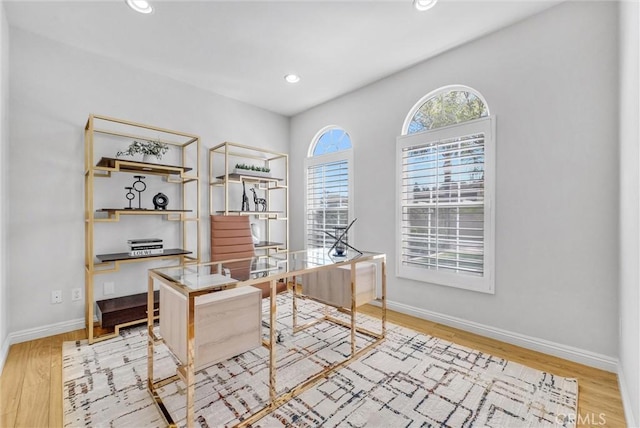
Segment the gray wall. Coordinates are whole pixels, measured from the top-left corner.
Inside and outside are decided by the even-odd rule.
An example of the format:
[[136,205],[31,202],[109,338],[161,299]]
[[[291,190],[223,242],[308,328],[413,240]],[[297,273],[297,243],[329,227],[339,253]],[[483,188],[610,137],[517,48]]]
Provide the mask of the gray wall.
[[[438,313],[495,330],[557,344],[616,363],[618,321],[618,79],[617,4],[608,2],[567,2],[517,24],[453,50],[369,86],[295,116],[291,124],[291,194],[303,195],[303,161],[310,141],[319,129],[329,124],[339,125],[351,134],[354,148],[356,238],[358,248],[386,252],[389,263],[388,297],[395,305],[420,314]],[[496,295],[482,294],[395,277],[395,142],[407,113],[423,95],[446,84],[467,84],[484,95],[497,122]],[[291,247],[301,246],[304,225],[301,199],[292,200]]]
[[8,112],[9,94],[9,29],[4,10],[4,4],[0,1],[0,374],[2,370],[9,346],[8,336],[9,332],[9,316],[8,289],[6,269],[6,260],[7,256],[6,245],[6,229],[7,217],[6,213],[8,204],[7,191],[7,169],[8,164],[7,149],[9,142],[8,134],[9,122]]
[[[201,189],[202,239],[205,260],[208,254],[207,148],[227,140],[287,151],[289,138],[289,122],[288,118],[180,83],[66,46],[16,28],[11,28],[11,59],[10,106],[11,110],[9,248],[11,307],[9,328],[13,335],[63,322],[61,329],[68,329],[68,321],[84,319],[84,302],[71,302],[71,288],[84,287],[83,128],[91,112],[196,134],[202,137]],[[133,274],[116,282],[116,295],[146,290],[146,276]],[[62,289],[64,303],[55,305],[50,304],[50,290]],[[123,238],[117,230],[113,238],[123,242]],[[101,291],[102,274],[95,290]]]
[[638,426],[640,420],[640,266],[640,146],[640,7],[638,2],[622,2],[620,9],[620,170],[620,323],[619,374],[621,391],[626,398],[625,407],[629,426]]

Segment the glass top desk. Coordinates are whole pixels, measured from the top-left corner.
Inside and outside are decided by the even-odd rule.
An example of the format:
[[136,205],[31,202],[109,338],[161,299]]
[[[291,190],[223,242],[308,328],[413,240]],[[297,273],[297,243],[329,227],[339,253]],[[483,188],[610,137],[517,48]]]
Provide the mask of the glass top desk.
[[[384,339],[386,331],[386,255],[382,253],[348,251],[341,257],[331,256],[327,249],[309,249],[243,259],[151,269],[148,274],[148,338],[148,389],[169,426],[177,426],[156,388],[181,379],[186,384],[186,424],[189,428],[195,424],[195,399],[195,306],[197,297],[226,290],[267,283],[270,289],[269,304],[269,326],[275,326],[277,307],[276,294],[277,282],[296,284],[296,277],[342,267],[343,273],[350,276],[350,307],[340,306],[340,311],[351,317],[349,322],[327,315],[304,326],[297,326],[297,299],[301,298],[299,287],[289,287],[288,293],[292,293],[293,334],[319,321],[326,320],[342,325],[349,329],[351,352],[347,358],[326,368],[298,385],[278,395],[276,391],[276,328],[269,328],[268,340],[262,340],[262,345],[268,349],[269,359],[269,397],[265,406],[242,420],[237,426],[245,426],[255,422],[316,383],[330,373],[344,366],[368,351]],[[161,340],[154,331],[153,292],[156,286],[169,288],[174,292],[184,296],[184,313],[187,319],[181,322],[185,327],[186,357],[173,376],[160,380],[154,381],[154,343]],[[358,265],[365,262],[374,263],[381,277],[374,291],[381,310],[381,328],[379,333],[356,326],[356,294]],[[368,345],[356,350],[356,332],[372,338]],[[320,287],[333,287],[330,282]]]

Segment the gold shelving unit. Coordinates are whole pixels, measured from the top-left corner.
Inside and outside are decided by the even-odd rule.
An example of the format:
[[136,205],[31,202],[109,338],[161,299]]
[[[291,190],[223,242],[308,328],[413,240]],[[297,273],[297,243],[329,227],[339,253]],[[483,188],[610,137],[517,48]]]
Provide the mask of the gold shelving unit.
[[[261,222],[263,235],[254,247],[266,254],[272,252],[287,251],[289,247],[289,226],[288,222],[289,202],[289,180],[288,155],[265,149],[229,142],[225,142],[209,149],[209,210],[210,214],[252,216],[255,221]],[[270,169],[269,173],[258,172],[236,169],[235,165],[240,163]],[[260,193],[261,197],[266,200],[266,209],[262,212],[255,204],[250,188]],[[243,210],[242,197],[243,187],[248,198],[250,210]]]
[[[200,136],[100,115],[90,115],[85,127],[85,317],[88,341],[92,343],[118,336],[120,328],[146,322],[147,299],[139,294],[130,296],[122,296],[95,302],[95,276],[118,272],[123,264],[175,259],[181,264],[200,263],[200,179],[199,175],[200,155]],[[123,216],[159,216],[173,222],[167,227],[180,227],[182,244],[180,248],[165,249],[163,253],[149,256],[133,257],[127,252],[95,254],[95,224],[106,223],[118,223]],[[180,201],[177,209],[148,209],[95,207],[95,179],[110,179],[117,173],[160,176],[166,186],[179,186]],[[134,140],[150,140],[163,142],[171,147],[172,160],[166,164],[145,162],[140,160],[112,157],[116,152]],[[97,306],[117,311],[123,316],[115,325],[105,328],[95,322]],[[141,267],[140,282],[146,283],[146,270]],[[138,318],[137,309],[143,307],[142,312]],[[117,225],[111,224],[112,229],[117,233]],[[122,190],[114,188],[114,193]],[[123,243],[128,238],[123,236]]]

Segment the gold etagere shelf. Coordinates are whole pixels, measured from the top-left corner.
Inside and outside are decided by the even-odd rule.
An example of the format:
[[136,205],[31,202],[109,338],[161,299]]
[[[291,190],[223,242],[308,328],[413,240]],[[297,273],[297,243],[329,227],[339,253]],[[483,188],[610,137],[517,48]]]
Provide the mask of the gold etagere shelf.
[[[88,341],[92,343],[118,336],[120,328],[147,322],[147,292],[96,301],[94,276],[118,272],[123,264],[175,259],[181,264],[200,262],[200,179],[199,175],[200,155],[200,138],[195,135],[100,115],[89,115],[85,129],[85,315]],[[123,216],[160,216],[182,225],[180,229],[182,243],[181,248],[164,249],[162,253],[142,256],[132,256],[127,252],[95,254],[95,224],[100,223],[118,223]],[[113,177],[114,173],[139,174],[158,176],[169,186],[181,186],[179,192],[181,200],[177,202],[178,208],[160,209],[95,207],[95,180]],[[113,157],[116,151],[134,140],[157,141],[168,145],[173,153],[172,161],[166,164],[149,162],[133,159]],[[107,310],[111,318],[107,327],[94,320],[98,311],[103,315]],[[140,283],[146,284],[146,269],[140,269]],[[110,146],[99,151],[96,147],[96,139],[99,135],[101,139],[100,145]]]
[[[250,216],[263,224],[261,240],[254,245],[256,249],[268,254],[272,251],[285,251],[289,249],[289,236],[288,213],[289,209],[288,168],[288,155],[269,150],[231,142],[225,142],[209,149],[209,210],[210,214]],[[235,168],[237,164],[247,164],[258,169],[265,169],[269,172]],[[258,197],[258,191],[265,204],[260,206],[255,202]],[[244,206],[242,194],[246,197],[249,209]]]

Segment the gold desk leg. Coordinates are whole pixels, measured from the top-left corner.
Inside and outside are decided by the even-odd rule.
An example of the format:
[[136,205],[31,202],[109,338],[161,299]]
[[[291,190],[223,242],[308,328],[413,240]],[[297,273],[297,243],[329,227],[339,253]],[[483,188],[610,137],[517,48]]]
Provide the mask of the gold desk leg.
[[157,394],[156,385],[162,386],[162,383],[154,383],[154,344],[156,337],[153,331],[154,323],[154,314],[153,310],[154,306],[154,292],[153,288],[154,282],[153,278],[150,274],[148,278],[147,321],[148,331],[147,354],[147,377],[147,387],[156,405],[162,414],[169,427],[175,427],[176,425],[158,393]]
[[292,309],[292,314],[293,332],[295,333],[297,330],[297,324],[298,326],[297,317],[297,295],[298,291],[297,287],[296,278],[297,277],[293,276],[293,288]]
[[[276,280],[271,280],[270,285],[271,290],[270,295],[270,328],[269,351],[269,386],[270,402],[272,406],[276,400],[276,366],[275,368],[276,360],[275,352],[276,334],[276,297],[277,287]],[[295,290],[294,292],[294,300],[295,298]]]
[[149,388],[153,394],[154,390],[153,383],[154,375],[153,365],[154,351],[154,337],[153,330],[154,322],[153,318],[154,300],[153,284],[154,284],[153,278],[149,275],[148,280],[147,312],[147,327],[148,331],[147,352],[147,369]]
[[355,338],[356,328],[355,330],[356,314],[356,263],[352,262],[351,265],[350,275],[351,291],[351,329],[350,333],[351,345],[351,357],[355,356],[356,347]]
[[188,300],[187,323],[187,353],[186,376],[187,397],[186,418],[186,423],[189,428],[194,427],[195,417],[195,413],[194,409],[195,401],[195,378],[194,374],[195,346],[195,328],[194,323],[195,297],[189,293]]
[[384,338],[386,335],[386,328],[387,306],[387,299],[386,301],[387,294],[386,289],[387,285],[386,260],[386,254],[382,259],[381,265],[382,275],[381,291],[382,295],[381,297],[382,303],[381,308],[382,306],[382,337]]

